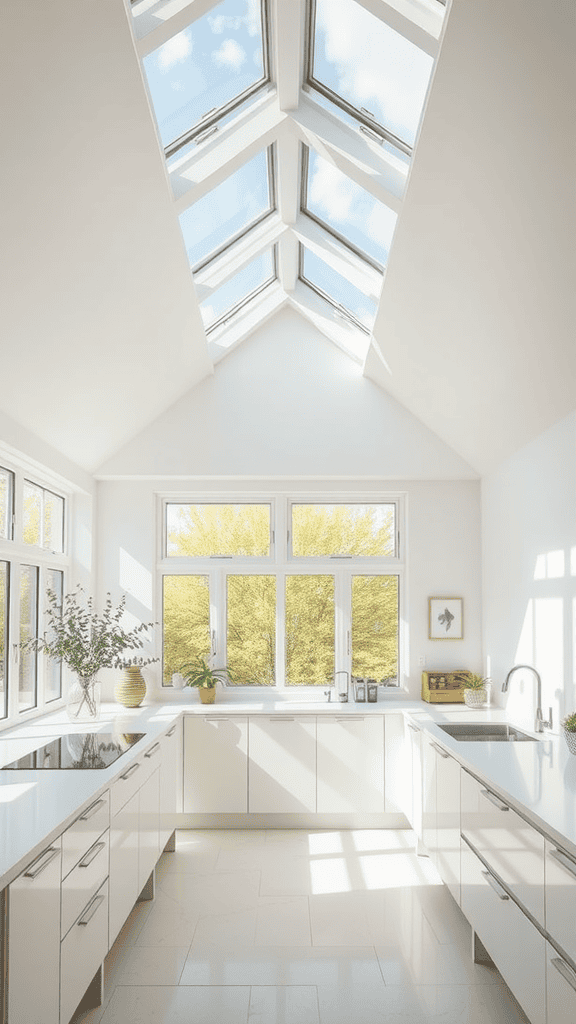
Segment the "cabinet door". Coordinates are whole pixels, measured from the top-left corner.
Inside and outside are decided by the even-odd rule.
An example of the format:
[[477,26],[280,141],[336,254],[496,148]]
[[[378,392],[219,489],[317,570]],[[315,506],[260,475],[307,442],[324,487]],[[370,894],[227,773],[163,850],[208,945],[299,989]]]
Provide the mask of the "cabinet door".
[[546,974],[547,982],[547,1024],[569,1024],[576,1020],[576,970],[548,943],[546,944],[547,956]]
[[384,812],[384,729],[382,716],[353,716],[343,717],[323,716],[317,718],[317,812]]
[[556,844],[546,839],[546,885],[546,927],[549,934],[576,964],[576,859]]
[[406,813],[409,821],[418,839],[422,840],[422,750],[421,746],[422,738],[421,730],[412,723],[406,722],[406,736],[409,747],[409,755],[408,762],[411,783],[410,792]]
[[59,838],[37,857],[9,887],[9,919],[8,956],[9,968],[8,991],[8,1019],[11,1024],[58,1024],[60,1008],[59,986],[60,968],[60,917],[61,839]]
[[106,957],[108,946],[108,881],[106,879],[85,905],[79,917],[63,940],[61,950],[61,1024],[68,1024],[98,969]]
[[134,905],[141,890],[138,885],[138,846],[139,824],[139,795],[137,791],[111,819],[110,836],[109,918],[109,946],[111,947]]
[[181,809],[182,765],[182,722],[178,720],[161,740],[160,789],[160,834],[159,845],[162,852],[176,825],[176,820],[175,816]]
[[437,746],[436,775],[437,837],[436,862],[439,873],[458,904],[460,903],[460,765],[447,753]]
[[314,718],[295,718],[284,716],[263,716],[249,719],[249,811],[253,813],[314,813],[316,809],[316,722]]
[[184,782],[183,809],[185,813],[246,813],[248,808],[248,721],[247,717],[208,716],[186,717],[184,721]]
[[436,864],[437,859],[437,754],[432,743],[428,738],[424,738],[422,744],[422,841],[432,861]]
[[155,867],[160,854],[159,841],[160,791],[160,771],[159,766],[142,786],[139,792],[139,831],[138,854],[138,892],[139,894]]

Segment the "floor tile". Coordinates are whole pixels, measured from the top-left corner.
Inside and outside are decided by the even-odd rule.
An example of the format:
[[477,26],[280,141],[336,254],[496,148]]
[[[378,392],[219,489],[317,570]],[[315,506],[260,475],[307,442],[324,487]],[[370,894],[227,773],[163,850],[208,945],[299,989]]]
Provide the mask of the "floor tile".
[[283,849],[278,842],[275,848],[272,844],[267,855],[261,862],[261,873],[260,894],[272,896],[281,895],[307,895],[311,893],[311,863],[308,854],[290,853]]
[[120,965],[115,980],[117,985],[164,985],[173,986],[178,985],[189,947],[163,946],[136,946],[131,949]]
[[260,872],[255,870],[224,873],[214,873],[201,875],[171,874],[164,877],[159,886],[161,892],[178,904],[196,911],[200,915],[232,912],[255,908],[257,904],[260,882]]
[[254,945],[257,911],[254,909],[221,914],[206,915],[199,918],[192,945],[194,947],[214,946],[220,949],[232,949]]
[[318,1003],[316,988],[312,986],[274,986],[262,987],[256,986],[251,989],[249,1009],[248,1024],[319,1024]]
[[326,948],[312,947],[255,947],[223,952],[217,949],[203,949],[192,945],[181,978],[181,984],[206,985],[210,984],[231,985],[323,985],[332,989],[345,991],[355,986],[378,988],[384,985],[375,950],[371,947]]
[[117,986],[102,1020],[102,1024],[193,1024],[247,1024],[250,987],[185,987]]
[[136,939],[136,946],[189,946],[192,942],[200,914],[198,910],[169,897],[157,888],[157,893],[151,910],[145,922]]
[[372,944],[368,925],[366,893],[341,893],[311,896],[309,900],[312,938],[313,945],[324,946],[364,946]]
[[259,946],[311,946],[311,940],[309,906],[307,897],[286,898],[281,901],[271,898],[265,902],[261,901],[257,909],[255,944]]

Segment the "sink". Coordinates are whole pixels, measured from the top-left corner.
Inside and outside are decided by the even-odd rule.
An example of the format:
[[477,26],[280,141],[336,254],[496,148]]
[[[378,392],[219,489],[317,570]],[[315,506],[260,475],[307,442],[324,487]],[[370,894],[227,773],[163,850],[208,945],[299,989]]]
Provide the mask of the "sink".
[[460,741],[471,742],[486,741],[507,742],[532,741],[537,738],[527,734],[507,723],[463,723],[440,725],[439,728],[454,738]]

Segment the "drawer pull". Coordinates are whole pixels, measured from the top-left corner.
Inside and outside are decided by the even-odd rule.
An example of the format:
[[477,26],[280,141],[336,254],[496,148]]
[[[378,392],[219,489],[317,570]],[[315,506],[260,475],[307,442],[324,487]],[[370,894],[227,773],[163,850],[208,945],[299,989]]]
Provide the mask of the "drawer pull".
[[79,817],[78,821],[86,821],[93,817],[101,807],[105,805],[105,799],[99,799],[93,804]]
[[105,895],[96,895],[90,902],[77,922],[78,926],[87,926],[101,905],[105,900]]
[[160,742],[156,742],[151,749],[144,754],[145,759],[146,758],[150,758],[154,756],[160,749]]
[[139,763],[135,763],[128,768],[126,772],[120,775],[120,779],[125,780],[129,779],[134,772],[139,769],[140,765]]
[[101,851],[106,847],[106,843],[102,842],[98,842],[89,850],[82,860],[79,861],[78,866],[82,868],[88,867]]
[[482,789],[481,794],[487,799],[495,806],[501,811],[509,811],[509,806],[503,802],[490,791],[486,789]]
[[58,848],[50,848],[44,851],[35,859],[24,873],[24,877],[33,879],[39,876],[48,865],[59,855],[60,851]]
[[441,748],[434,743],[432,741],[431,745],[434,750],[443,758],[445,759],[449,759],[450,755]]
[[210,717],[212,718],[206,717],[204,719],[205,723],[211,723],[228,722],[229,720],[230,719],[226,718],[218,716],[219,717]]
[[350,715],[352,716],[341,717],[337,718],[336,721],[345,723],[346,722],[352,722],[365,721],[364,716],[358,716]]
[[564,852],[557,849],[550,850],[550,856],[554,859],[571,874],[576,877],[576,863],[569,858]]
[[509,895],[504,891],[496,880],[489,871],[482,871],[481,873],[486,879],[489,884],[493,890],[503,902],[510,899]]
[[293,722],[294,718],[292,717],[280,716],[276,717],[272,717],[268,720],[271,722]]
[[174,733],[176,729],[176,725],[175,725],[167,732],[166,736],[169,737],[171,737]]
[[561,957],[556,957],[551,960],[551,962],[556,969],[565,979],[573,990],[576,991],[576,973]]
[[410,723],[407,723],[408,727],[411,731],[415,733],[419,733],[421,730],[417,728],[417,727]]

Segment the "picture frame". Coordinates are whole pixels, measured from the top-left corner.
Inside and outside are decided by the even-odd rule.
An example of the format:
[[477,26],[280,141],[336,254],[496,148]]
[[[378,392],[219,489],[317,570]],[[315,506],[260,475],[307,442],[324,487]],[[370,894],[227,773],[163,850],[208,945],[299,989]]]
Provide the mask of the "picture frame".
[[463,599],[458,597],[429,597],[429,631],[428,638],[432,640],[463,640]]

